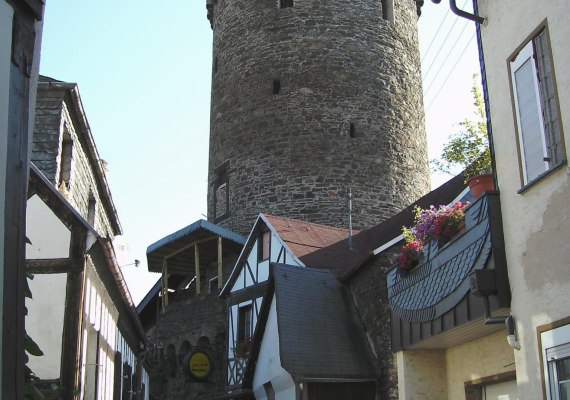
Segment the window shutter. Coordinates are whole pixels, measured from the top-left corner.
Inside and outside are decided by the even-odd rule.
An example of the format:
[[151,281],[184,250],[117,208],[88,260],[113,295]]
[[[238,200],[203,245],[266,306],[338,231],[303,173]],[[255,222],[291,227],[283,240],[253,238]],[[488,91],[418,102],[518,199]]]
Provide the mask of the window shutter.
[[545,31],[542,31],[534,40],[536,51],[540,92],[544,123],[546,134],[545,138],[546,142],[548,161],[551,168],[562,161],[563,153],[557,104],[555,96],[555,87],[554,76],[550,54],[548,43]]
[[513,83],[515,94],[516,111],[523,162],[523,170],[525,178],[525,184],[536,178],[542,173],[546,171],[548,165],[545,162],[544,125],[542,119],[537,75],[533,57],[532,40],[519,54],[513,65]]

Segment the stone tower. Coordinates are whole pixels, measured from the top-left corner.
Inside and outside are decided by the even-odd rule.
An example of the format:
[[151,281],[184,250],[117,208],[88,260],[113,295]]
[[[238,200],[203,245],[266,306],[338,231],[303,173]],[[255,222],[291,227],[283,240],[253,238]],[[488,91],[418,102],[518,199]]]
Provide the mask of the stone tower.
[[348,223],[347,190],[350,186],[354,194],[352,220],[356,229],[370,227],[394,214],[429,190],[429,180],[417,32],[417,0],[207,0],[208,17],[213,27],[213,54],[208,192],[208,220],[241,233],[247,233],[258,213],[262,212],[346,228]]

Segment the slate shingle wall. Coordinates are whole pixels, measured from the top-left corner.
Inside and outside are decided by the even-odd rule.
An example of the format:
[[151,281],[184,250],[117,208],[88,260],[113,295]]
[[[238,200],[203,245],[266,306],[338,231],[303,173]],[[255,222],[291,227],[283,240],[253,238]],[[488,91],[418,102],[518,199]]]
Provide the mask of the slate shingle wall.
[[73,116],[72,106],[66,101],[66,90],[52,88],[38,90],[34,133],[33,135],[31,160],[50,181],[54,186],[58,187],[64,131],[68,133],[73,143],[73,149],[71,167],[70,187],[68,193],[61,193],[87,221],[90,193],[97,202],[94,227],[102,236],[113,236],[114,234],[109,218],[103,206],[96,182],[94,167],[87,154],[86,141],[80,127],[76,125],[76,120]]
[[[353,225],[358,229],[372,226],[392,215],[428,191],[429,187],[416,23],[416,3],[411,0],[395,0],[395,25],[382,19],[381,2],[377,0],[296,0],[293,8],[277,9],[276,1],[258,0],[223,0],[214,5],[214,61],[212,88],[208,202],[208,217],[214,220],[214,200],[216,168],[229,160],[230,217],[218,223],[241,234],[247,233],[257,214],[262,212],[342,227],[347,225],[346,189],[351,182],[355,193]],[[276,79],[280,82],[280,94],[273,94]],[[349,137],[354,124],[354,138]]]

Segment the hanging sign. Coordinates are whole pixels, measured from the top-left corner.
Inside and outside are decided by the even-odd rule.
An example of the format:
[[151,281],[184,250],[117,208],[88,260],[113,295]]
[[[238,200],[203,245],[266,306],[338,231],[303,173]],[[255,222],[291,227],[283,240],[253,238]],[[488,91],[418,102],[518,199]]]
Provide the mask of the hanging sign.
[[209,374],[211,369],[211,365],[210,358],[206,353],[199,351],[195,351],[190,357],[188,362],[188,366],[190,374],[194,378],[199,380],[203,380],[207,378]]

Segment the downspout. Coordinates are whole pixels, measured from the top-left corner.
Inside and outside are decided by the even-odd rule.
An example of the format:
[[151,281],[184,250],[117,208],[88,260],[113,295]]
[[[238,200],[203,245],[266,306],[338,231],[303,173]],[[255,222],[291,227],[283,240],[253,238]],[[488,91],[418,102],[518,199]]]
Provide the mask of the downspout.
[[512,315],[504,316],[491,316],[489,300],[488,296],[483,296],[484,308],[484,321],[485,325],[498,324],[504,323],[507,331],[507,341],[511,348],[516,350],[520,350],[521,346],[516,336],[514,324],[514,320]]
[[[484,24],[486,20],[485,18],[479,16],[477,12],[476,8],[474,8],[475,12],[476,13],[472,14],[458,8],[456,2],[456,0],[450,0],[450,8],[452,12],[459,16],[475,22],[478,24]],[[440,0],[432,0],[433,3],[438,4],[442,1]],[[473,1],[476,2],[476,0]]]
[[[486,72],[480,25],[476,24],[476,31],[480,65],[482,86],[486,117],[488,139],[490,151],[492,167],[493,178],[496,190],[499,190],[499,187],[496,170],[496,164],[494,146],[493,133],[491,119],[490,103],[487,83]],[[475,14],[478,14],[478,0],[473,0],[473,7]]]

